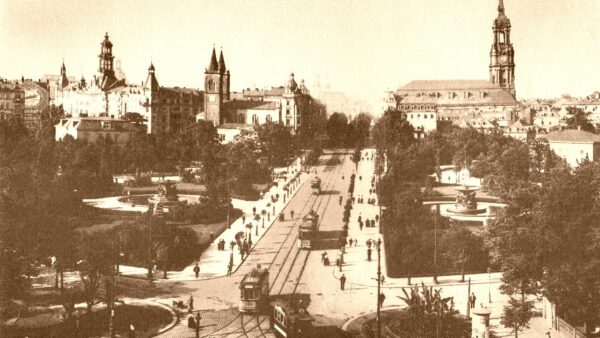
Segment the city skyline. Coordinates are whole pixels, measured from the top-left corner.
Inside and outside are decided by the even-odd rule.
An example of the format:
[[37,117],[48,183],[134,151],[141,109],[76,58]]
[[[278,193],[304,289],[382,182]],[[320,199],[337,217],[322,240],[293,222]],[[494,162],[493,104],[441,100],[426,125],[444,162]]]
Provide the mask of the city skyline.
[[[430,1],[315,2],[306,3],[266,1],[255,3],[229,1],[219,2],[98,1],[92,6],[73,1],[59,2],[26,1],[22,2],[1,1],[0,36],[4,44],[0,56],[1,76],[8,78],[39,78],[45,74],[57,74],[64,57],[68,75],[89,78],[97,69],[97,56],[104,33],[108,32],[114,44],[114,55],[119,59],[129,82],[138,83],[145,79],[150,61],[154,63],[159,84],[166,86],[183,86],[203,89],[203,72],[207,66],[213,45],[222,49],[232,74],[231,85],[233,91],[255,86],[259,88],[283,85],[292,71],[298,80],[305,79],[309,90],[315,90],[315,78],[335,89],[376,104],[386,90],[393,90],[415,79],[487,79],[492,35],[491,24],[497,13],[498,0],[472,1]],[[600,3],[592,0],[562,1],[526,1],[505,0],[506,14],[511,19],[516,68],[517,98],[556,97],[562,94],[587,95],[597,90],[594,74],[600,74],[600,64],[595,62],[600,55],[600,24],[590,14],[600,12]]]

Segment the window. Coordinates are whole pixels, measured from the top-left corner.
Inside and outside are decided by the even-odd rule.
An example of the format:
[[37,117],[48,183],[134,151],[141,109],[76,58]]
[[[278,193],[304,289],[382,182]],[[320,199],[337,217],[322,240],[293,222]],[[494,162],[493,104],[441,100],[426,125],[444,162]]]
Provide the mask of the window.
[[498,36],[499,40],[500,45],[501,44],[504,44],[505,42],[505,36],[504,32],[500,32]]
[[215,83],[213,79],[209,79],[208,84],[208,91],[215,91]]

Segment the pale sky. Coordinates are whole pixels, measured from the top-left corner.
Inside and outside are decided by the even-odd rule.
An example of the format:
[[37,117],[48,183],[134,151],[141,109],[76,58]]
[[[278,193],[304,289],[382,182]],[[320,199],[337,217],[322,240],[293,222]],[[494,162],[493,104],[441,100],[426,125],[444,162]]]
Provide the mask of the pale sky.
[[[89,0],[0,0],[0,77],[15,79],[23,76],[36,79],[45,74],[58,74],[64,57],[68,75],[90,78],[97,68],[100,44],[106,31],[114,45],[113,54],[121,60],[123,69],[130,83],[138,83],[145,79],[150,59],[154,63],[159,83],[164,86],[201,87],[213,44],[223,48],[226,64],[232,75],[232,90],[283,85],[292,71],[311,89],[318,74],[322,83],[373,103],[379,100],[387,89],[395,89],[411,80],[424,79],[488,79],[489,52],[492,41],[492,23],[497,14],[498,0],[302,0],[177,1]],[[555,97],[561,94],[587,95],[600,88],[600,0],[505,0],[506,13],[512,24],[512,41],[515,51],[517,98]]]

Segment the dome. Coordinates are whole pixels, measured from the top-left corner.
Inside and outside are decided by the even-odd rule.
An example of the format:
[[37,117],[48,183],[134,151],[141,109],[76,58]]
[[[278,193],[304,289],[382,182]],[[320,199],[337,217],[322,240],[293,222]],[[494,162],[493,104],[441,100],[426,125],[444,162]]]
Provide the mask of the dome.
[[298,87],[298,86],[295,80],[294,79],[294,73],[291,73],[290,76],[290,78],[287,83],[286,88],[293,92],[295,92]]

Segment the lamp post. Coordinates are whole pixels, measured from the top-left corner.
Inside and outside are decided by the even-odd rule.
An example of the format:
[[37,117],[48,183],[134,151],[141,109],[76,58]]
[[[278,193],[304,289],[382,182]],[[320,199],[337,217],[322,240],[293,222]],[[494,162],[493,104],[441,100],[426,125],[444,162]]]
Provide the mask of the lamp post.
[[381,290],[381,262],[380,257],[381,243],[381,239],[378,239],[376,243],[375,241],[377,252],[378,257],[377,274],[377,338],[381,338],[381,329],[380,312],[381,304],[380,300]]
[[147,278],[151,279],[152,277],[153,279],[153,274],[152,269],[153,271],[152,254],[152,240],[153,242],[152,233],[152,222],[153,216],[149,212],[149,219],[148,223],[149,231],[149,236],[148,257],[148,265]]
[[488,300],[490,304],[492,303],[491,294],[491,268],[488,267],[487,271],[488,273]]
[[438,203],[435,207],[434,218],[434,267],[434,274],[433,279],[435,284],[438,284],[438,279],[437,272],[438,274],[437,267],[437,229],[438,217],[439,209],[439,205]]
[[262,209],[261,213],[262,217],[262,228],[264,228],[265,222],[265,217],[266,213],[267,213],[265,209]]

